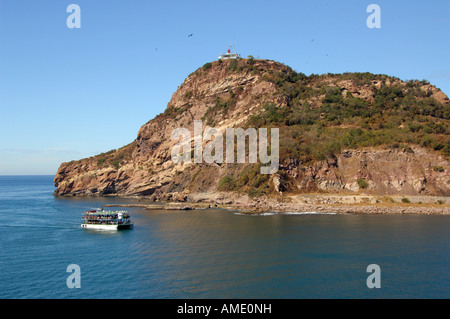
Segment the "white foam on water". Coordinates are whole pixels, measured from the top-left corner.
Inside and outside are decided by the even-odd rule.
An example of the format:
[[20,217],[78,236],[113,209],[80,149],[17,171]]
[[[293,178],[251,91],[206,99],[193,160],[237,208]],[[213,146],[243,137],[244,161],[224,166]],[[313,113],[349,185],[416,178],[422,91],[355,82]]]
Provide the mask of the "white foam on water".
[[283,214],[288,215],[335,215],[338,213],[334,213],[330,212],[331,213],[323,212],[286,212]]
[[239,215],[243,216],[244,215],[249,215],[247,213],[233,212],[234,215]]
[[232,213],[235,215],[246,216],[268,216],[279,215],[281,214],[277,212],[273,212],[257,213],[245,213],[236,212]]
[[275,212],[255,213],[244,213],[236,212],[232,213],[235,215],[239,215],[244,216],[242,215],[249,216],[265,216],[284,215],[335,215],[338,213],[328,212],[313,212],[315,211],[307,212],[289,212],[277,211],[279,212]]

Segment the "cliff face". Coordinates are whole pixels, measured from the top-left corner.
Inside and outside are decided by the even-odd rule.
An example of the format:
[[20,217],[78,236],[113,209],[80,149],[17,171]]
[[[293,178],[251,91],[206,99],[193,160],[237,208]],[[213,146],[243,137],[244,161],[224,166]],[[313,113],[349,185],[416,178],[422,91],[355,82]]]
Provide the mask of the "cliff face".
[[450,177],[447,171],[441,172],[435,167],[448,167],[448,161],[441,157],[435,155],[420,147],[412,147],[411,149],[369,148],[354,150],[344,150],[335,158],[317,162],[301,171],[297,165],[289,163],[283,168],[288,174],[294,178],[296,187],[301,190],[306,191],[343,192],[356,192],[363,191],[370,194],[383,195],[389,194],[394,195],[431,195],[448,196],[450,189]]
[[[355,77],[334,75],[306,77],[277,62],[258,60],[210,62],[189,76],[173,95],[165,112],[142,126],[135,141],[125,147],[82,160],[62,163],[54,179],[56,196],[69,195],[135,195],[148,196],[156,200],[174,199],[183,200],[189,199],[190,194],[223,191],[238,191],[249,192],[253,195],[290,192],[362,192],[377,194],[399,194],[450,195],[449,159],[445,152],[448,147],[448,110],[450,106],[447,96],[429,83],[407,83],[385,76],[373,76]],[[280,127],[281,162],[278,173],[270,176],[258,177],[256,164],[174,164],[171,159],[171,149],[178,142],[171,140],[172,131],[177,128],[187,128],[193,137],[194,120],[203,120],[203,130],[207,125],[223,130],[229,127]],[[377,134],[389,134],[381,120],[373,121],[389,114],[379,115],[374,111],[365,118],[363,114],[342,115],[338,120],[333,115],[340,102],[351,110],[374,110],[383,98],[388,98],[393,93],[394,108],[420,116],[395,124],[395,135],[403,144],[390,140],[369,144],[363,138],[366,130],[371,131],[377,126]],[[412,111],[404,110],[403,100],[409,101],[411,94],[385,91],[393,87],[404,92],[416,92],[415,101],[424,101],[427,114],[415,112],[416,103],[408,104]],[[430,137],[421,131],[432,128],[433,140],[428,142],[414,141],[415,135],[403,134],[403,128],[424,139]],[[359,124],[354,118],[361,118],[363,131],[355,131]],[[321,152],[334,143],[341,147]],[[417,123],[428,116],[431,124]],[[381,136],[371,133],[370,138],[375,140]],[[332,141],[341,134],[343,139]],[[404,136],[414,137],[406,141]],[[316,143],[318,150],[311,148]]]

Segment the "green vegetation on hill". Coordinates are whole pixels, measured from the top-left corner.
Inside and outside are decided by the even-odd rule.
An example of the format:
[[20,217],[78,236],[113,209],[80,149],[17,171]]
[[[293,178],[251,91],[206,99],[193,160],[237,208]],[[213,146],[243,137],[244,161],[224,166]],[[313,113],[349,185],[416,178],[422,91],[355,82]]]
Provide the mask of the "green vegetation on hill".
[[98,155],[94,157],[96,161],[97,166],[101,168],[106,167],[112,166],[117,170],[124,164],[132,159],[132,153],[138,142],[134,141],[133,142],[117,150],[111,150],[107,152]]
[[[203,77],[218,67],[227,72],[235,72],[261,75],[262,80],[275,84],[277,91],[276,96],[272,97],[285,103],[262,102],[259,96],[253,97],[255,102],[262,103],[262,110],[250,118],[244,126],[249,127],[280,127],[280,154],[281,160],[292,158],[300,160],[304,164],[317,160],[322,160],[337,155],[342,149],[378,146],[384,146],[404,149],[411,152],[411,144],[419,145],[438,152],[445,156],[450,156],[450,105],[441,103],[433,98],[428,81],[412,80],[405,82],[395,77],[382,74],[362,73],[325,74],[321,75],[312,74],[308,76],[279,63],[251,58],[207,63],[188,76]],[[235,106],[242,93],[230,90],[230,97],[216,97],[212,105],[207,109],[202,118],[208,125],[213,126],[227,115]],[[179,117],[192,105],[188,103],[182,107],[176,108],[169,106],[162,115]],[[193,96],[191,91],[187,91],[184,96],[186,102]]]
[[[353,148],[384,145],[396,148],[403,147],[410,149],[407,144],[417,144],[440,152],[446,156],[450,156],[450,130],[449,126],[450,108],[448,104],[444,105],[430,96],[430,92],[424,92],[420,87],[429,84],[425,81],[416,81],[402,82],[397,78],[367,73],[350,73],[306,76],[302,73],[298,73],[285,66],[282,70],[269,72],[264,78],[278,86],[279,95],[287,104],[280,107],[273,103],[265,103],[262,112],[251,117],[247,124],[248,127],[280,127],[280,159],[295,158],[307,162],[333,156],[345,148]],[[372,99],[355,96],[339,85],[343,81],[351,81],[352,86],[372,93]]]
[[234,166],[235,169],[231,169],[229,173],[233,175],[226,175],[222,177],[219,181],[218,185],[218,189],[222,191],[240,191],[246,192],[251,196],[259,196],[263,195],[268,194],[272,191],[269,183],[270,175],[264,174],[260,174],[260,164],[254,164],[247,167],[239,166]]

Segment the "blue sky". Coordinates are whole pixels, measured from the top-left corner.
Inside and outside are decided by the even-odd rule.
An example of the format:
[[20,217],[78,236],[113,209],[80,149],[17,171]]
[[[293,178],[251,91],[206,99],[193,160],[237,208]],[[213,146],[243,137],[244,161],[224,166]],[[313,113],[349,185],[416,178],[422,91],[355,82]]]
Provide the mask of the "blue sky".
[[[251,55],[284,63],[305,74],[356,72],[382,73],[405,79],[427,79],[450,96],[450,0],[422,1],[282,1],[214,1],[189,1],[43,0],[0,0],[0,174],[54,174],[61,162],[87,157],[126,145],[135,139],[140,126],[164,110],[173,93],[189,74],[205,63],[214,60],[233,42],[237,51],[244,57]],[[66,7],[73,2],[81,7],[81,29],[68,29]],[[381,7],[381,29],[368,29],[366,7],[373,2]]]

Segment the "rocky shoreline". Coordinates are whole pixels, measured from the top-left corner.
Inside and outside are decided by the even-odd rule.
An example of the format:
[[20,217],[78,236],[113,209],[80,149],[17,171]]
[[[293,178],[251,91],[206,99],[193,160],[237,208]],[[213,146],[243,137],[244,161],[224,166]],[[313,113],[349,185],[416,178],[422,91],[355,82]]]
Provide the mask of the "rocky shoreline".
[[[188,210],[211,209],[223,209],[235,211],[239,211],[240,213],[259,214],[267,212],[283,213],[290,212],[296,212],[300,213],[305,212],[346,214],[350,213],[355,214],[410,214],[433,215],[450,215],[450,205],[446,204],[422,203],[387,203],[383,202],[343,204],[342,203],[320,204],[306,204],[296,197],[290,197],[289,200],[266,197],[264,198],[250,199],[246,196],[236,196],[232,198],[223,198],[221,194],[202,194],[203,196],[196,196],[192,197],[187,201],[170,201],[158,203],[153,203],[145,198],[138,198],[140,203],[112,204],[107,204],[103,207],[141,207],[150,210]],[[330,201],[330,196],[317,196],[320,201]]]

